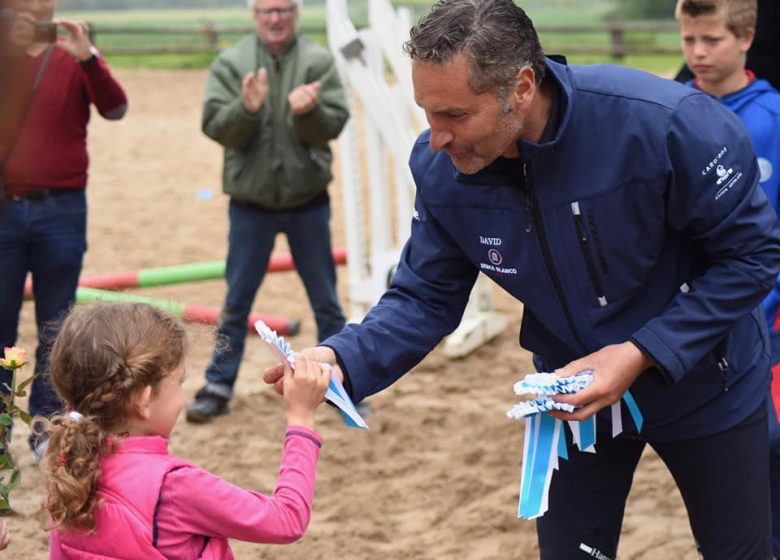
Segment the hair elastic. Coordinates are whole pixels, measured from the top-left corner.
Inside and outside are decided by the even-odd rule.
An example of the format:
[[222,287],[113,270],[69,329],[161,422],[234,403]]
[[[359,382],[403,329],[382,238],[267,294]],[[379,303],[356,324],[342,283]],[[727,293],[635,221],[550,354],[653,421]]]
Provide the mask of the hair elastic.
[[69,412],[68,417],[71,421],[75,422],[79,422],[84,416],[80,413],[74,410],[73,410]]

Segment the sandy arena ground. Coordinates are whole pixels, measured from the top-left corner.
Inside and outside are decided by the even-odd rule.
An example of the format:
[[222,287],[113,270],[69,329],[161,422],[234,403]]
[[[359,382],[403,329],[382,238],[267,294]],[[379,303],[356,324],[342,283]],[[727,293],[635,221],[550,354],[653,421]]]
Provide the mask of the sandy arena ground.
[[[522,307],[502,293],[496,293],[495,305],[510,317],[510,326],[500,336],[465,359],[450,362],[438,349],[398,384],[371,399],[374,408],[369,431],[349,430],[332,410],[324,408],[318,413],[318,427],[324,437],[313,516],[309,532],[299,543],[284,547],[233,542],[238,559],[337,560],[517,560],[538,558],[534,523],[516,518],[522,450],[522,424],[508,420],[503,413],[513,405],[512,383],[531,370],[529,355],[516,344]],[[130,99],[130,111],[124,122],[108,123],[96,116],[90,126],[89,247],[83,273],[92,275],[132,271],[143,268],[224,259],[226,249],[227,201],[220,191],[221,150],[200,132],[200,103],[206,71],[117,71]],[[171,450],[237,484],[265,492],[274,490],[285,420],[281,400],[261,381],[261,372],[273,362],[257,337],[250,337],[231,414],[205,426],[188,425],[182,417],[172,437]],[[640,463],[627,509],[619,557],[623,559],[696,559],[693,541],[680,495],[661,461],[649,451]],[[14,542],[0,557],[19,559],[47,559],[47,540],[42,505],[45,483],[26,446],[27,426],[17,426],[13,448],[23,471],[23,483],[11,496],[16,514],[7,518]],[[315,343],[315,328],[300,280],[293,272],[268,276],[255,302],[255,311],[300,318],[302,333],[288,340],[298,350]],[[144,295],[219,307],[225,294],[223,281],[208,282],[135,291]],[[189,325],[192,344],[186,388],[191,396],[199,387],[211,351],[213,327]],[[32,303],[23,308],[19,344],[33,351],[35,336]],[[333,184],[335,245],[344,245],[339,178]],[[346,303],[346,272],[341,268],[340,291]],[[204,188],[216,193],[208,200],[196,196]],[[277,250],[285,250],[284,238],[278,239]]]

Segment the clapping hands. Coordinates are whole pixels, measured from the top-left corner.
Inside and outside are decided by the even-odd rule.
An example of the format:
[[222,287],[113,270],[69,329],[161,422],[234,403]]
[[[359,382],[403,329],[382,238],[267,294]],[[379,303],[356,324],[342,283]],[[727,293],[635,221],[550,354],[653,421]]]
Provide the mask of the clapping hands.
[[259,68],[256,73],[249,72],[244,77],[242,83],[242,98],[245,109],[250,113],[257,113],[264,102],[268,91],[268,81],[267,70],[264,68]]
[[[257,113],[264,102],[268,91],[268,74],[266,68],[259,68],[256,73],[249,72],[244,77],[242,83],[242,99],[245,109],[250,113]],[[288,99],[293,115],[301,115],[310,112],[318,103],[318,96],[320,88],[320,82],[312,82],[312,83],[300,85],[289,93]]]
[[288,101],[290,105],[293,115],[301,115],[310,112],[318,103],[318,95],[320,88],[320,82],[313,82],[308,84],[304,84],[292,90],[288,96]]

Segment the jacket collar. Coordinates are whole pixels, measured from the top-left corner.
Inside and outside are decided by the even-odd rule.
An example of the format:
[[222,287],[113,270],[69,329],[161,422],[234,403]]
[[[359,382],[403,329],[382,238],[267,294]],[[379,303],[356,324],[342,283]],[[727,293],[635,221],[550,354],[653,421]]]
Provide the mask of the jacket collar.
[[130,436],[122,440],[117,453],[123,453],[161,454],[168,455],[168,440],[160,436]]
[[521,139],[518,143],[521,153],[530,149],[536,149],[542,146],[549,146],[554,147],[561,139],[570,119],[572,110],[573,89],[570,72],[566,59],[562,56],[554,55],[546,59],[547,65],[547,73],[544,79],[549,80],[552,87],[557,89],[558,94],[559,114],[559,121],[557,129],[550,139],[546,142],[538,144]]
[[[290,51],[294,49],[296,45],[299,40],[300,32],[296,31],[289,42],[287,44],[281,54],[275,58],[283,59]],[[258,36],[256,41],[258,49],[263,51],[267,57],[275,57],[268,49],[267,45]]]

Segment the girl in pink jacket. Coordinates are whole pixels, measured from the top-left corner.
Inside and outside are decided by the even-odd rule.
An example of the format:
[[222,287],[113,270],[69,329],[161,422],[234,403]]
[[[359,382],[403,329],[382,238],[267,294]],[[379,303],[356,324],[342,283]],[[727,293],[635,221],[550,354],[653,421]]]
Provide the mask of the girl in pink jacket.
[[294,376],[289,370],[284,380],[284,400],[288,424],[277,485],[273,497],[242,489],[167,452],[167,440],[186,400],[182,387],[186,341],[184,329],[169,315],[146,304],[104,303],[74,309],[66,320],[51,352],[52,381],[71,412],[51,420],[49,446],[43,465],[50,478],[47,506],[54,522],[49,546],[51,559],[233,559],[227,538],[262,543],[290,543],[302,537],[310,521],[316,466],[322,439],[314,430],[313,412],[323,400],[331,370],[298,354]]

